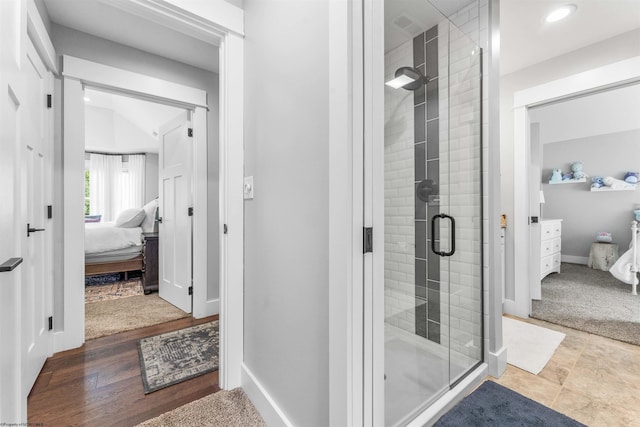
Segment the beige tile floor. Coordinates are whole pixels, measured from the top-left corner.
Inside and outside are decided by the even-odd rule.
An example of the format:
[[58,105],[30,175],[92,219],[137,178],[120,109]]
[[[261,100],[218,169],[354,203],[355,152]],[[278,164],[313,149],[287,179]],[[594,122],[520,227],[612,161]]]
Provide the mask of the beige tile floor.
[[518,319],[567,334],[565,338],[543,371],[537,376],[510,365],[499,379],[491,379],[498,383],[587,425],[596,427],[631,426],[640,426],[640,347],[534,319]]

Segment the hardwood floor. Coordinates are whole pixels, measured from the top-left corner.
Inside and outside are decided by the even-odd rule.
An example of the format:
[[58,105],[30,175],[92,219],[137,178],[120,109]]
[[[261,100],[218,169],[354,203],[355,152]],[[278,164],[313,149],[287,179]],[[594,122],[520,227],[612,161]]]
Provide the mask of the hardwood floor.
[[47,360],[28,398],[28,422],[46,426],[90,425],[95,426],[131,426],[219,390],[217,371],[144,395],[136,343],[139,339],[219,319],[217,315],[202,319],[187,318],[87,341],[81,348],[56,354]]

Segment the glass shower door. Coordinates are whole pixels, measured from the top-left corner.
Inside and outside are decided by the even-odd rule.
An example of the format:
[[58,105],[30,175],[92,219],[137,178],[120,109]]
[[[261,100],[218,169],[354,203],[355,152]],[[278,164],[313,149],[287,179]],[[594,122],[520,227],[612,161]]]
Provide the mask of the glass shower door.
[[385,426],[404,425],[436,401],[482,360],[482,275],[481,138],[481,122],[480,49],[427,2],[401,2],[386,0],[385,5],[385,124],[384,170],[385,202],[385,388]]

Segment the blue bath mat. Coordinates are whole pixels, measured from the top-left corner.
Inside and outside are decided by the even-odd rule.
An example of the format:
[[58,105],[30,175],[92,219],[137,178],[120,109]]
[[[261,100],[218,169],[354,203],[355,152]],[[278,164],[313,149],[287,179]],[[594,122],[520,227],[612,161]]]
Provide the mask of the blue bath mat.
[[480,426],[537,426],[541,427],[562,426],[578,427],[585,425],[519,394],[492,381],[486,381],[434,424],[441,427]]

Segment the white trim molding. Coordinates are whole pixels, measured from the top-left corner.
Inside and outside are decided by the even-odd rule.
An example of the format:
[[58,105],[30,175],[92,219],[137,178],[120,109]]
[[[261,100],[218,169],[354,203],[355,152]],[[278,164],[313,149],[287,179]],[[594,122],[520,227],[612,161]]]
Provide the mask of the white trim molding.
[[[227,35],[220,47],[220,145],[219,149],[220,165],[219,171],[220,181],[219,227],[220,237],[220,352],[220,388],[231,389],[241,385],[241,365],[243,361],[244,301],[244,202],[243,194],[244,168],[244,38],[232,33]],[[227,228],[225,235],[224,228],[225,224]]]
[[530,180],[529,175],[529,159],[531,150],[529,108],[614,87],[640,81],[640,56],[631,58],[526,89],[514,94],[514,171],[514,217],[513,221],[514,247],[514,300],[505,300],[503,312],[527,319],[531,312],[531,299],[529,270],[527,262],[530,256],[530,239],[527,218],[530,214],[529,197]]
[[183,104],[186,108],[201,107],[207,108],[207,96],[206,91],[186,86],[138,73],[125,70],[70,56],[63,55],[63,77],[80,80],[83,84],[105,89],[114,89],[120,92],[124,92],[161,102],[168,102],[174,104]]
[[27,7],[27,33],[33,44],[48,70],[57,75],[58,73],[58,69],[56,61],[56,52],[40,15],[35,4],[35,0],[28,0]]
[[288,419],[286,415],[280,408],[276,402],[267,391],[246,365],[242,364],[242,387],[245,392],[253,404],[261,415],[268,426],[273,427],[281,426],[288,427],[293,427],[293,425]]
[[227,34],[234,34],[242,36],[244,32],[244,17],[243,10],[223,0],[208,0],[204,2],[200,0],[97,0],[99,1],[167,27],[187,35],[218,46],[222,43]]

